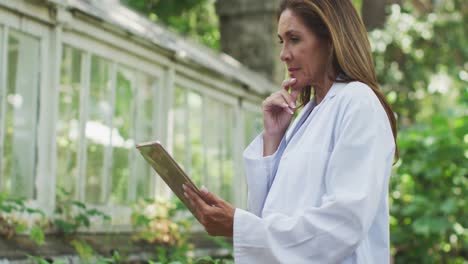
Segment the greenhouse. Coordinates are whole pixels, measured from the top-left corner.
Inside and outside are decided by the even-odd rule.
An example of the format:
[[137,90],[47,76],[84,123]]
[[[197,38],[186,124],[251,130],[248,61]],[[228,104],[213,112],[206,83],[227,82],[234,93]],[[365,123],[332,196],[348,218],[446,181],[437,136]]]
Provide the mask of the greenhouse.
[[171,192],[140,155],[134,146],[140,142],[160,140],[192,178],[240,207],[245,207],[246,190],[241,157],[244,146],[261,130],[260,102],[275,86],[265,78],[249,70],[227,55],[217,53],[183,38],[116,3],[110,7],[99,1],[74,0],[22,1],[0,0],[0,154],[0,190],[14,198],[26,197],[26,206],[43,211],[47,215],[53,214],[58,190],[62,190],[75,200],[110,216],[111,224],[95,222],[84,232],[131,232],[131,205],[143,198],[170,198]]

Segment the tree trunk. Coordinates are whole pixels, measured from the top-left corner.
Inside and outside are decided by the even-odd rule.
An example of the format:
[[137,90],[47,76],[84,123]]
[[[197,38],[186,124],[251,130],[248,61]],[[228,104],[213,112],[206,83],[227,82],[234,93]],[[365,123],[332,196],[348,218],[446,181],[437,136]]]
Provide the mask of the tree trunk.
[[362,15],[364,23],[368,32],[376,28],[382,28],[384,25],[386,16],[385,9],[386,4],[387,0],[363,0],[362,5]]

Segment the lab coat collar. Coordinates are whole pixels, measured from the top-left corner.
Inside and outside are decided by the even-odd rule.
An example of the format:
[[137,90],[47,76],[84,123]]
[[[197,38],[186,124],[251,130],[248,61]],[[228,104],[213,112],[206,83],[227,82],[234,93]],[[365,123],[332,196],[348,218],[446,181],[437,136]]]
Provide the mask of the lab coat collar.
[[296,128],[294,128],[298,125],[298,121],[302,119],[304,114],[307,114],[308,112],[313,110],[313,108],[319,108],[325,102],[330,99],[331,99],[337,95],[342,89],[339,89],[346,85],[346,83],[340,82],[334,82],[332,86],[329,90],[325,96],[325,97],[317,106],[315,100],[311,100],[304,106],[302,110],[296,118],[288,129],[285,136],[286,141],[288,141],[291,139],[292,133]]
[[321,101],[320,105],[321,104],[325,101],[332,98],[338,94],[341,89],[340,88],[347,84],[346,83],[337,81],[335,81],[325,96],[325,98]]

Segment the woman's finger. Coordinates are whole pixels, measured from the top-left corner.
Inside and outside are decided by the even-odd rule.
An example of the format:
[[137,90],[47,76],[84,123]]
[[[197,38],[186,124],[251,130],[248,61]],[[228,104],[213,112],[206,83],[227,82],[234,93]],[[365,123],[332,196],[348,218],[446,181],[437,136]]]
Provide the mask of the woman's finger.
[[185,190],[184,196],[186,193],[186,197],[194,203],[194,207],[197,208],[197,211],[201,211],[201,213],[205,212],[206,210],[210,208],[210,206],[196,193],[195,192],[191,187],[184,184],[183,186],[184,192]]
[[203,200],[210,205],[215,206],[221,203],[225,201],[215,194],[208,191],[208,190],[205,186],[202,186],[201,190],[200,188],[200,194]]
[[291,107],[287,100],[281,93],[282,92],[278,92],[270,101],[268,105],[267,103],[267,108],[274,107],[282,108],[282,109],[290,114],[294,114],[294,113],[291,109]]
[[285,90],[281,90],[280,93],[283,98],[287,103],[291,109],[296,109],[296,98],[292,96]]
[[287,80],[283,81],[282,86],[283,90],[284,90],[288,91],[291,85],[294,85],[297,81],[297,79],[295,78],[294,78]]

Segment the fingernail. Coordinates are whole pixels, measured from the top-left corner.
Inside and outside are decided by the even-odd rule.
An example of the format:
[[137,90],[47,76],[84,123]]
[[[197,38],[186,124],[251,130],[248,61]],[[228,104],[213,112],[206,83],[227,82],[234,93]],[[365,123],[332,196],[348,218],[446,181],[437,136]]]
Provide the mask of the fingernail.
[[290,109],[288,107],[288,111],[291,115],[295,113]]
[[185,184],[182,184],[182,187],[185,191],[187,187],[186,188]]
[[295,82],[297,79],[296,78],[292,78],[291,81],[291,82]]
[[290,107],[295,109],[296,107],[296,106],[295,102],[291,102],[290,105]]
[[184,191],[184,196],[187,198],[189,198],[187,193],[185,192]]
[[290,107],[289,106],[286,102],[282,104],[284,105],[282,106],[286,107]]
[[202,190],[200,191],[206,194],[207,192],[208,194],[208,190],[203,184],[200,190]]

